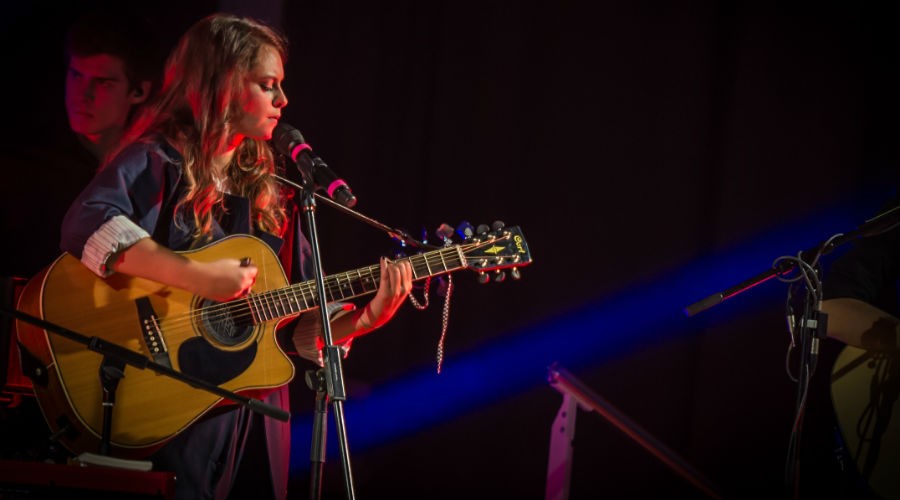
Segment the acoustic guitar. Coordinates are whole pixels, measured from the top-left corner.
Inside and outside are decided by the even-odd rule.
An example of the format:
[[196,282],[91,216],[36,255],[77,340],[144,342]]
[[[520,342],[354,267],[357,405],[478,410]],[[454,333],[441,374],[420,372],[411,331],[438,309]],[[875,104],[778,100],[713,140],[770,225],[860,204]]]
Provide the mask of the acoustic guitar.
[[[30,281],[21,292],[18,310],[78,333],[122,346],[155,362],[251,398],[288,383],[295,376],[293,363],[274,339],[278,324],[320,306],[315,279],[290,285],[277,257],[265,243],[253,236],[236,235],[182,255],[199,262],[248,257],[260,269],[250,295],[221,304],[149,280],[122,275],[99,278],[71,255],[64,254]],[[74,453],[97,452],[103,437],[103,394],[99,374],[103,357],[82,344],[17,319],[17,332],[20,343],[39,362],[31,374],[36,397],[48,424],[61,443]],[[116,389],[108,454],[125,458],[146,457],[214,408],[232,401],[150,370],[126,366]],[[412,265],[414,281],[466,268],[480,273],[513,271],[532,262],[528,247],[518,227],[508,227],[472,237],[465,242],[406,257]],[[381,269],[378,264],[323,278],[328,302],[361,296],[377,291]]]
[[900,359],[896,356],[865,350],[850,345],[843,347],[833,366],[831,380],[831,391],[834,410],[846,448],[859,473],[873,492],[883,498],[900,500],[900,396]]

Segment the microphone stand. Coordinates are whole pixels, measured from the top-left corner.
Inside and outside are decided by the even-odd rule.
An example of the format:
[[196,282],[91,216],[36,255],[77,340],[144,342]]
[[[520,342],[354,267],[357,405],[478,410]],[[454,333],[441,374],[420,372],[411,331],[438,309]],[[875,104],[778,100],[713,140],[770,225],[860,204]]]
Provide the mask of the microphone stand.
[[316,372],[306,372],[306,384],[317,393],[310,460],[311,466],[310,499],[322,498],[322,475],[325,459],[327,428],[327,405],[330,400],[334,410],[344,474],[345,486],[348,499],[355,499],[355,490],[347,440],[343,403],[346,399],[342,368],[340,347],[334,345],[327,305],[327,297],[324,285],[324,274],[318,240],[318,234],[315,214],[317,209],[314,192],[315,184],[308,179],[306,173],[299,169],[303,186],[275,174],[276,179],[293,187],[298,191],[302,199],[301,206],[306,217],[308,233],[307,237],[311,245],[318,303],[321,320],[324,345],[322,354],[324,367]]
[[[862,225],[849,233],[836,235],[814,247],[800,253],[799,260],[807,262],[810,258],[828,254],[836,248],[855,239],[877,235],[894,228],[900,223],[900,207],[895,207],[868,220]],[[722,291],[711,295],[684,308],[684,312],[688,317],[693,316],[777,276],[787,275],[795,268],[794,261],[782,261],[772,268]]]
[[149,369],[157,373],[183,382],[195,388],[201,389],[232,401],[246,407],[251,410],[287,422],[291,415],[282,409],[266,404],[260,400],[251,398],[226,390],[194,376],[184,374],[164,365],[159,364],[140,354],[115,343],[106,341],[97,337],[89,337],[74,331],[17,310],[2,306],[0,311],[4,314],[40,327],[45,330],[81,344],[93,351],[103,355],[99,374],[103,391],[103,415],[101,445],[99,451],[101,455],[107,455],[109,451],[112,422],[112,408],[115,403],[115,392],[119,381],[124,375],[125,364],[140,369]]
[[294,188],[302,196],[302,208],[306,216],[308,239],[311,245],[324,344],[323,353],[323,369],[306,371],[306,384],[316,392],[316,401],[310,457],[311,464],[310,499],[322,498],[322,480],[325,461],[327,428],[327,408],[329,401],[334,409],[343,468],[345,485],[348,499],[355,500],[355,489],[349,452],[343,404],[346,399],[342,368],[340,347],[334,345],[327,305],[315,215],[317,199],[342,212],[381,230],[406,245],[422,248],[437,248],[414,239],[401,230],[392,228],[315,192],[315,183],[310,181],[306,172],[299,169],[302,185],[278,175],[272,174],[279,181]]
[[312,249],[316,286],[324,340],[323,359],[324,368],[321,383],[317,385],[317,411],[323,418],[315,418],[313,443],[320,442],[321,446],[312,448],[311,460],[315,461],[312,468],[313,479],[311,491],[315,498],[321,498],[321,472],[324,465],[324,448],[326,432],[324,428],[327,403],[330,399],[334,412],[342,460],[347,498],[351,500],[356,499],[347,440],[343,403],[346,399],[342,368],[340,347],[334,345],[327,305],[323,273],[319,248],[315,214],[316,204],[311,189],[302,188],[302,207],[307,219],[308,238]]
[[314,373],[306,372],[306,384],[317,393],[310,458],[311,462],[310,499],[321,499],[323,471],[325,460],[327,428],[327,407],[329,400],[333,406],[342,460],[347,499],[352,500],[356,498],[348,444],[343,406],[346,396],[342,369],[340,348],[334,345],[327,305],[316,220],[315,185],[306,178],[306,174],[301,171],[303,186],[276,175],[277,179],[296,188],[302,198],[302,208],[306,218],[308,233],[307,237],[311,245],[317,294],[324,342],[323,355],[323,368]]
[[[789,303],[788,325],[793,339],[799,336],[800,352],[799,372],[796,380],[798,385],[794,420],[788,448],[788,455],[785,471],[785,483],[795,498],[799,498],[799,478],[800,438],[810,379],[815,370],[820,339],[827,335],[827,314],[820,312],[821,280],[817,280],[819,284],[819,290],[806,290],[801,317],[795,318]],[[684,313],[689,317],[695,315],[770,279],[788,275],[800,265],[805,267],[801,272],[817,272],[814,268],[820,257],[829,253],[839,246],[859,238],[874,236],[895,228],[900,222],[900,207],[894,207],[868,220],[858,228],[848,233],[835,235],[814,247],[801,252],[797,259],[781,259],[768,270],[715,294],[709,296],[684,308]]]

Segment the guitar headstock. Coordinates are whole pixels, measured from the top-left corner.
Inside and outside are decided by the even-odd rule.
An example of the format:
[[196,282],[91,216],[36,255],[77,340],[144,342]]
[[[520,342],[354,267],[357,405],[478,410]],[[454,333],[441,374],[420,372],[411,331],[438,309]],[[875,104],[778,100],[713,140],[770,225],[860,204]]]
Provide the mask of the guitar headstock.
[[[464,239],[460,247],[466,259],[466,267],[478,273],[478,282],[485,283],[491,280],[498,282],[505,280],[507,274],[514,279],[521,279],[520,268],[531,263],[532,259],[527,243],[520,229],[516,226],[508,227],[501,221],[496,221],[490,226],[482,224],[475,228],[467,222],[462,223],[454,232]],[[438,235],[443,234],[439,228]]]

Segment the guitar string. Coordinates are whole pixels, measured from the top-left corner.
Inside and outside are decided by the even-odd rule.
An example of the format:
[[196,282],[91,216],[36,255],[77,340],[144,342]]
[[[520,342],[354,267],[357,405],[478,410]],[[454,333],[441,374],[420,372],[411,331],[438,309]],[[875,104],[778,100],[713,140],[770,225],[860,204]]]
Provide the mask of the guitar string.
[[[159,319],[159,329],[171,340],[177,337],[178,329],[188,326],[187,333],[192,334],[194,321],[204,316],[213,322],[229,316],[236,319],[253,319],[253,309],[249,302],[255,300],[261,306],[265,302],[265,306],[271,308],[273,303],[285,307],[279,296],[283,298],[291,294],[296,301],[299,294],[307,308],[267,319],[261,318],[256,323],[260,324],[276,319],[281,319],[317,308],[316,293],[316,280],[293,284],[278,290],[271,290],[256,294],[251,293],[248,297],[200,308],[195,308],[184,314],[178,314]],[[346,298],[367,294],[377,290],[380,277],[380,268],[377,264],[358,270],[327,276],[325,285],[326,295],[333,296],[343,289],[340,280],[343,275],[348,282],[350,274],[356,274],[359,279],[365,274],[369,276],[374,284],[374,288]],[[461,251],[464,255],[472,250],[509,239],[510,233],[480,242],[466,243],[431,253],[431,257],[440,257],[444,254],[451,256],[451,261],[460,267],[464,266],[464,262],[457,252]],[[417,275],[421,272],[432,274],[428,253],[408,257]],[[80,315],[89,318],[90,314]],[[271,309],[263,312],[272,313]],[[443,258],[440,263],[445,263]]]
[[[288,315],[297,313],[317,307],[317,291],[314,282],[306,282],[282,289],[268,291],[257,294],[252,294],[246,298],[198,309],[197,314],[205,313],[208,318],[219,318],[229,316],[242,319],[253,315],[253,304],[257,305],[256,311],[263,316],[270,316],[277,317],[286,315],[278,309],[291,310]],[[380,266],[371,266],[365,271],[344,273],[326,278],[326,295],[333,297],[350,298],[377,291],[380,281]],[[359,283],[364,274],[370,281],[372,289],[368,289],[366,280],[361,282],[363,291],[358,293],[353,288],[354,274],[358,275],[355,281]],[[422,266],[411,262],[417,271],[427,271],[430,267],[420,258]],[[296,296],[296,291],[300,293],[305,309],[295,311],[294,308],[300,306],[300,300]],[[344,293],[349,287],[350,295]],[[341,281],[346,281],[347,285],[343,285]],[[234,311],[239,311],[237,316]]]
[[[249,318],[253,319],[253,299],[262,306],[266,302],[267,311],[256,310],[272,314],[273,308],[269,301],[273,302],[276,315],[258,323],[264,323],[276,318],[280,319],[316,308],[316,282],[313,280],[296,284],[280,289],[267,291],[224,303],[217,303],[211,306],[194,309],[186,314],[172,316],[165,319],[159,327],[164,328],[176,328],[193,323],[196,318],[204,316],[213,322],[228,317],[239,320]],[[342,275],[349,285],[351,280],[348,276],[367,274],[374,284],[374,289],[341,298],[349,298],[377,291],[380,278],[380,266],[374,265],[356,271],[352,271],[326,277],[326,294],[333,297],[344,289],[340,282]],[[483,242],[464,244],[432,253],[430,257],[440,257],[445,253],[454,257],[451,262],[458,262],[459,267],[463,265],[463,260],[457,256],[457,248],[465,252],[508,238],[504,236]],[[287,297],[290,302],[289,294],[293,294],[295,303],[299,306],[296,295],[298,291],[302,297],[303,303],[308,306],[311,301],[312,306],[302,310],[285,314],[278,311],[278,306],[285,310],[286,305],[282,299]],[[408,258],[416,271],[424,271],[430,275],[429,254],[419,254]],[[441,263],[446,262],[441,257]]]
[[[207,318],[219,319],[228,316],[234,317],[234,310],[245,311],[243,315],[237,317],[242,319],[253,314],[251,310],[252,306],[247,304],[255,297],[259,303],[271,301],[275,303],[275,314],[284,316],[277,310],[279,306],[286,307],[282,299],[292,293],[296,296],[296,292],[300,292],[306,308],[289,314],[295,314],[316,308],[316,284],[314,280],[293,285],[277,290],[271,290],[257,294],[252,294],[248,297],[197,309],[188,315],[186,319],[205,314]],[[374,288],[370,290],[365,290],[361,293],[355,293],[352,289],[352,280],[350,276],[356,274],[358,278],[362,278],[363,271],[352,271],[326,277],[326,295],[333,297],[339,294],[344,298],[349,298],[377,291],[380,278],[380,269],[378,265],[368,266],[366,274],[371,278]],[[421,271],[429,275],[439,273],[432,273],[429,257],[440,258],[441,263],[445,268],[444,272],[449,272],[445,260],[441,254],[446,253],[454,257],[449,261],[457,268],[462,266],[463,262],[457,255],[457,249],[455,248],[443,249],[431,254],[415,255],[407,258],[419,275]],[[457,246],[465,251],[469,251],[473,248],[497,241],[496,239],[489,242],[477,243]],[[344,287],[341,283],[342,279],[347,281],[353,295],[343,296]],[[167,324],[179,320],[178,316],[168,318]],[[272,303],[264,305],[270,309],[262,312],[272,313]],[[310,301],[314,306],[309,306]]]

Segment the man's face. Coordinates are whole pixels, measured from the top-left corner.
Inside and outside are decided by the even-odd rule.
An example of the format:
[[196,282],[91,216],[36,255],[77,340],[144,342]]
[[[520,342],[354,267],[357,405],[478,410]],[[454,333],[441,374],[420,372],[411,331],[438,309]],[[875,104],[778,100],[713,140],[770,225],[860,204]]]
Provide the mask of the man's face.
[[103,54],[82,57],[71,55],[67,74],[65,100],[70,128],[77,133],[93,138],[101,136],[113,131],[119,131],[125,125],[131,106],[146,99],[142,90],[132,90],[124,72],[124,64],[119,57]]

